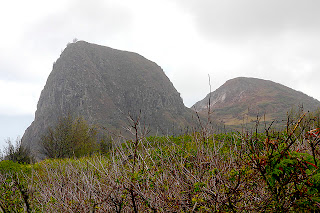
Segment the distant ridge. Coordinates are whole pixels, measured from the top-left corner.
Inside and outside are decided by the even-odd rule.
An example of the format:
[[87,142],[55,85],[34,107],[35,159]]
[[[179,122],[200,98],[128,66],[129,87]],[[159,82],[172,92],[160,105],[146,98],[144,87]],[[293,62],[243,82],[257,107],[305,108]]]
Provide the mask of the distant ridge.
[[127,117],[129,114],[136,117],[141,113],[140,120],[141,124],[149,128],[152,134],[156,135],[171,134],[176,134],[181,133],[190,126],[192,118],[193,111],[185,106],[179,94],[161,68],[155,63],[136,53],[118,50],[82,41],[79,41],[68,45],[54,64],[53,68],[42,91],[36,108],[35,119],[25,132],[22,138],[22,144],[35,152],[40,149],[39,142],[42,135],[46,132],[47,128],[54,125],[59,117],[70,113],[76,116],[81,116],[90,123],[99,125],[105,127],[108,131],[123,134],[128,134],[124,128],[128,126]]
[[209,94],[202,100],[193,105],[191,108],[199,112],[206,112],[210,96],[210,107],[215,113],[211,116],[227,125],[236,126],[256,119],[257,115],[261,116],[265,116],[266,121],[270,122],[274,120],[280,121],[284,119],[288,111],[303,105],[304,110],[308,110],[313,111],[320,107],[320,102],[317,100],[301,92],[292,89],[283,85],[271,81],[254,78],[239,77],[227,81],[215,91]]

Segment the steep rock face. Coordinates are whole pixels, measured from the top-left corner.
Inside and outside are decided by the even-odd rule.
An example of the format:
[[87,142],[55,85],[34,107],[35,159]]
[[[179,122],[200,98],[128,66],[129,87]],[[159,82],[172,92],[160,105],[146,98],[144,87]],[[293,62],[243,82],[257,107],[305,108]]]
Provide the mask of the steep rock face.
[[41,137],[50,126],[54,125],[58,118],[69,113],[76,116],[80,116],[93,124],[102,125],[111,132],[123,132],[123,127],[128,126],[127,117],[129,114],[135,117],[139,115],[141,110],[141,123],[149,127],[153,134],[171,134],[180,130],[186,127],[190,124],[192,111],[185,107],[179,93],[176,90],[173,85],[158,65],[135,53],[117,50],[110,48],[88,43],[83,41],[79,41],[68,45],[59,58],[54,64],[53,69],[47,80],[46,84],[42,92],[38,103],[34,121],[26,131],[22,139],[22,144],[34,150],[39,150],[39,141]]
[[212,116],[227,125],[238,125],[255,119],[257,115],[261,116],[265,115],[266,121],[278,120],[279,121],[285,119],[286,113],[295,107],[303,106],[305,110],[316,110],[320,105],[319,101],[302,93],[280,84],[271,81],[254,78],[239,77],[234,79],[229,80],[215,91],[208,95],[202,100],[193,105],[191,108],[199,112],[204,112],[208,110],[208,103],[210,97],[210,107],[214,112]]

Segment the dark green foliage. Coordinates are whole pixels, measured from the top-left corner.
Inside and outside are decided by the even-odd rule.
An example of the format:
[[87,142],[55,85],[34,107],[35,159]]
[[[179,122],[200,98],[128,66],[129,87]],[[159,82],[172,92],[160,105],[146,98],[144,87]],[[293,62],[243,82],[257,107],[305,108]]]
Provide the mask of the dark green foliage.
[[90,126],[84,119],[80,118],[74,118],[70,115],[60,118],[56,126],[48,129],[47,134],[43,135],[40,143],[43,148],[43,152],[47,157],[52,158],[80,157],[86,155],[92,154],[97,148],[96,136],[97,132],[94,127]]
[[112,140],[111,138],[106,136],[107,135],[103,135],[99,141],[99,152],[102,154],[107,154],[112,147]]
[[312,119],[313,115],[300,114],[300,118],[293,122],[290,121],[290,117],[288,117],[288,123],[287,130],[282,132],[270,132],[266,130],[264,143],[260,144],[262,148],[257,149],[254,142],[258,142],[262,140],[247,140],[249,155],[254,168],[262,178],[266,185],[266,189],[270,194],[270,198],[265,203],[265,208],[270,211],[283,212],[288,211],[311,212],[320,208],[320,192],[319,188],[320,184],[320,176],[319,163],[320,151],[319,153],[320,131],[318,128],[311,130],[309,129],[314,127],[316,120]]
[[21,140],[19,139],[16,140],[16,144],[14,145],[13,145],[10,139],[7,140],[7,145],[4,150],[4,159],[19,163],[26,163],[28,164],[32,162],[33,160],[33,158],[30,153],[30,150],[26,148],[21,145]]

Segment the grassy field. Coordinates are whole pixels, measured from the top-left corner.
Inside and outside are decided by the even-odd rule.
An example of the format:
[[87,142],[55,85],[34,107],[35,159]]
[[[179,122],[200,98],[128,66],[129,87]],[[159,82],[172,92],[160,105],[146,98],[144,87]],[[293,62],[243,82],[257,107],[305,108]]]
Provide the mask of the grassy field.
[[207,126],[202,126],[201,130],[192,134],[173,137],[146,137],[137,130],[135,139],[130,141],[113,141],[113,145],[108,152],[79,158],[49,159],[33,164],[19,164],[12,161],[0,161],[0,212],[261,212],[315,212],[320,209],[320,133],[319,116],[308,113],[301,113],[288,121],[288,125],[280,131],[266,125],[264,132],[257,132],[258,127],[246,130],[239,132],[220,134],[216,134]]

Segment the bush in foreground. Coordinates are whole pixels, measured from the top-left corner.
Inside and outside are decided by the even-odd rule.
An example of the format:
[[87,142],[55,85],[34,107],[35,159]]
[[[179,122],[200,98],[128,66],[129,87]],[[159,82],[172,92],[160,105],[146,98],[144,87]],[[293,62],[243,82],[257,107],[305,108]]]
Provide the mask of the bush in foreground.
[[12,143],[10,139],[9,139],[5,142],[7,142],[7,146],[4,149],[4,154],[2,158],[4,158],[1,160],[8,160],[19,163],[25,163],[29,164],[33,162],[33,158],[31,154],[29,149],[26,148],[21,145],[21,140],[19,139],[17,139],[15,145],[13,144]]
[[84,119],[80,118],[74,118],[70,115],[65,117],[61,117],[56,125],[48,129],[46,134],[42,136],[40,143],[43,149],[43,154],[49,158],[61,158],[80,157],[85,155],[89,155],[96,151],[97,145],[97,137],[96,139],[97,132],[94,127],[88,124]]

